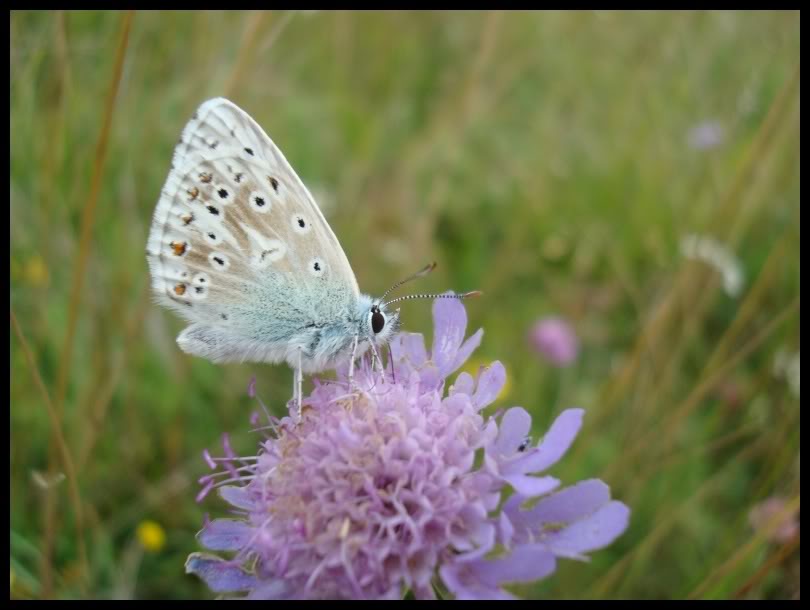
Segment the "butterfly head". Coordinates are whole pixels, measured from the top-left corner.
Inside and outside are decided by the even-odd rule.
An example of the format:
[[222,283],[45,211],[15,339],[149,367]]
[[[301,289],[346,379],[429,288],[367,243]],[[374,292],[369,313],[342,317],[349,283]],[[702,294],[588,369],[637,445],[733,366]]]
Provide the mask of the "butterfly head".
[[366,336],[373,342],[378,345],[382,345],[387,343],[399,329],[401,325],[399,308],[392,311],[386,311],[385,304],[376,301],[371,304],[366,317]]
[[432,263],[421,270],[396,284],[384,293],[379,299],[369,300],[364,304],[364,314],[362,321],[363,327],[362,332],[370,342],[378,345],[387,344],[401,326],[400,309],[388,311],[387,306],[404,300],[441,298],[462,299],[480,295],[479,290],[460,294],[419,294],[403,296],[386,302],[385,297],[392,291],[407,282],[426,275],[435,269],[436,263]]

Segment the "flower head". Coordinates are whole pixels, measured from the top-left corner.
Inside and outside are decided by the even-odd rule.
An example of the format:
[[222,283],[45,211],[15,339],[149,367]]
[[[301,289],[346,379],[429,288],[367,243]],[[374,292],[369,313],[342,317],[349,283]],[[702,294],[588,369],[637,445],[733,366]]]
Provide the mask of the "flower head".
[[770,541],[783,543],[789,541],[800,532],[800,528],[796,510],[789,508],[787,499],[777,496],[773,496],[755,505],[749,512],[749,521],[755,530],[765,532]]
[[164,530],[160,524],[151,520],[145,520],[140,523],[137,528],[136,533],[137,538],[143,548],[148,551],[154,553],[160,552],[165,545],[166,535]]
[[688,142],[690,147],[697,150],[707,150],[719,146],[723,141],[725,137],[725,131],[721,123],[715,120],[706,120],[696,125],[689,130],[687,136]]
[[578,342],[577,337],[570,325],[562,318],[550,317],[539,320],[532,328],[529,334],[529,339],[534,349],[554,365],[562,367],[569,365],[576,359],[578,352]]
[[558,558],[585,559],[585,553],[606,546],[626,529],[630,512],[624,504],[611,500],[608,487],[599,480],[588,480],[558,492],[560,481],[551,476],[537,476],[562,458],[579,431],[584,411],[577,409],[563,411],[537,446],[530,442],[531,415],[519,406],[486,417],[482,411],[497,397],[505,381],[505,368],[497,361],[474,376],[464,372],[447,382],[481,342],[482,330],[465,340],[466,314],[463,306],[453,299],[434,302],[435,337],[429,354],[420,334],[401,334],[392,342],[390,364],[384,372],[371,370],[364,362],[350,388],[345,370],[338,370],[336,382],[319,382],[305,402],[301,421],[271,419],[269,438],[263,441],[257,456],[238,459],[225,441],[225,457],[214,459],[206,452],[206,462],[222,471],[202,477],[203,495],[217,485],[221,496],[232,505],[238,518],[211,520],[198,535],[201,543],[210,550],[234,552],[230,560],[199,552],[189,556],[186,567],[218,592],[242,592],[249,598],[401,598],[407,589],[419,598],[433,598],[438,583],[457,598],[511,598],[502,587],[504,583],[534,581],[553,573]]

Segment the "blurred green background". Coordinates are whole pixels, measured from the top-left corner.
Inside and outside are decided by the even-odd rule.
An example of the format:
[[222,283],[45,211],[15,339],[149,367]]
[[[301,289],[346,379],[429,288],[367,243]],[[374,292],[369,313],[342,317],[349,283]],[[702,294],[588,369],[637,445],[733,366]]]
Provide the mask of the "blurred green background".
[[[417,290],[483,289],[485,297],[467,303],[471,331],[486,329],[478,361],[502,360],[510,382],[499,403],[529,408],[538,435],[564,407],[586,408],[585,429],[553,473],[565,482],[601,477],[633,511],[628,532],[586,564],[565,560],[547,581],[514,590],[525,597],[786,598],[799,596],[799,535],[779,536],[773,527],[752,527],[750,509],[769,497],[783,503],[778,518],[799,519],[800,16],[798,12],[369,12],[16,12],[10,21],[11,233],[11,597],[211,598],[212,594],[182,568],[206,513],[222,516],[227,508],[215,495],[196,505],[197,478],[207,470],[200,454],[228,431],[237,451],[255,451],[246,386],[255,374],[259,394],[279,414],[290,394],[292,374],[285,366],[220,366],[182,354],[175,342],[182,322],[151,302],[144,244],[179,133],[199,103],[224,94],[248,111],[274,139],[318,200],[351,261],[362,290],[374,294],[434,259],[440,266]],[[549,314],[567,318],[581,340],[579,359],[568,368],[555,368],[533,351],[526,337],[534,321]],[[682,243],[690,233],[722,243],[743,280],[739,291],[724,290],[722,268],[683,255]],[[403,306],[405,330],[431,333],[430,303],[417,301]]]

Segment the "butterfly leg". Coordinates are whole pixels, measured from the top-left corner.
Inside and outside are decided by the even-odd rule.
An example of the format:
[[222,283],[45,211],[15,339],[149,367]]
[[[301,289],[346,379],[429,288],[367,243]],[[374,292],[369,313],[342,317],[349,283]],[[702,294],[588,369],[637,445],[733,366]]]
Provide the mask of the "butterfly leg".
[[358,345],[358,338],[356,335],[353,340],[352,352],[351,354],[348,374],[349,388],[352,392],[354,388],[354,373],[356,354],[357,349]]
[[374,371],[378,370],[382,371],[382,361],[376,348],[374,344],[370,342],[370,346],[372,351],[372,370]]
[[296,389],[297,401],[298,419],[301,420],[302,410],[302,388],[303,376],[301,358],[301,351],[299,348],[298,357],[298,364],[296,372]]

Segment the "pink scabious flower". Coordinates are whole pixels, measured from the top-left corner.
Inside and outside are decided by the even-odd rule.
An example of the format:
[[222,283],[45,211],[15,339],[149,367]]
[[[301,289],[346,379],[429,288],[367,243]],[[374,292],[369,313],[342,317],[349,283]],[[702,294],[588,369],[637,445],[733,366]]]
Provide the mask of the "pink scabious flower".
[[464,372],[448,381],[481,342],[481,329],[465,341],[466,313],[460,302],[446,299],[433,303],[435,334],[431,353],[427,352],[421,334],[400,334],[391,345],[391,357],[386,371],[372,371],[365,361],[355,374],[354,387],[349,388],[345,369],[337,371],[337,381],[315,381],[314,391],[305,399],[302,419],[273,419],[255,457],[236,457],[225,439],[225,457],[204,456],[209,465],[219,471],[202,477],[200,499],[214,487],[233,508],[235,518],[209,521],[197,537],[208,550],[229,552],[229,558],[195,552],[187,559],[186,570],[201,577],[213,591],[252,599],[329,598],[402,598],[409,589],[416,598],[433,598],[446,592],[458,598],[512,598],[502,585],[539,580],[553,573],[558,558],[585,560],[585,554],[608,545],[628,527],[629,508],[611,499],[607,484],[593,478],[561,490],[558,478],[539,474],[554,465],[566,452],[580,429],[584,411],[576,408],[562,412],[537,446],[531,445],[531,416],[518,406],[485,417],[483,410],[495,400],[505,381],[505,368],[497,361],[474,376]]
[[578,353],[578,339],[572,328],[565,320],[555,317],[550,317],[539,320],[532,328],[529,334],[529,340],[534,349],[553,365],[561,367],[567,366],[574,362]]
[[754,506],[749,512],[749,521],[755,530],[767,532],[768,539],[774,542],[784,543],[789,541],[799,534],[800,528],[796,510],[787,511],[788,502],[785,498],[774,496],[763,501]]

